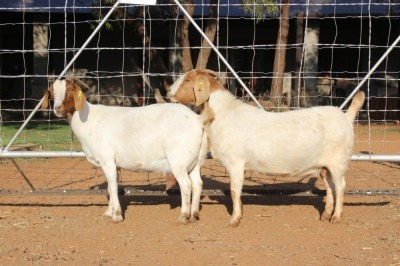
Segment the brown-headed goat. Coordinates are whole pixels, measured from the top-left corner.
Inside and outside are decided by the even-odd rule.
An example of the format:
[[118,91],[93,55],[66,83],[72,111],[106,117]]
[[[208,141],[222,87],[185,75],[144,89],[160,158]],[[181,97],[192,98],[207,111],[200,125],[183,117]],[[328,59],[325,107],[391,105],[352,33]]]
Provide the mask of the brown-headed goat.
[[360,92],[354,98],[347,112],[343,113],[339,108],[326,106],[279,113],[271,113],[242,102],[224,88],[222,84],[216,79],[217,74],[209,70],[193,70],[181,76],[169,89],[169,96],[179,102],[199,106],[204,106],[203,113],[209,115],[212,120],[209,126],[209,139],[213,158],[219,159],[229,172],[231,183],[230,187],[233,204],[233,213],[230,221],[230,225],[238,225],[242,216],[242,210],[241,195],[245,169],[268,174],[295,176],[302,176],[306,175],[321,176],[326,186],[327,195],[325,209],[320,219],[327,219],[333,222],[338,222],[341,218],[345,185],[344,175],[351,157],[353,146],[353,122],[365,99],[364,93]]
[[42,108],[47,108],[49,98],[54,100],[54,112],[56,116],[67,118],[74,133],[77,137],[88,160],[93,164],[101,167],[108,181],[108,191],[110,196],[109,205],[104,215],[111,217],[113,221],[118,222],[123,220],[121,209],[118,197],[117,168],[133,171],[139,170],[172,173],[175,177],[180,187],[182,200],[181,211],[178,221],[184,223],[198,219],[199,215],[199,205],[202,188],[202,181],[200,175],[200,168],[205,159],[207,148],[207,139],[204,127],[203,117],[194,113],[188,108],[182,105],[172,103],[156,104],[143,107],[115,107],[100,105],[94,105],[87,102],[81,88],[71,80],[56,80],[47,91],[44,98]]

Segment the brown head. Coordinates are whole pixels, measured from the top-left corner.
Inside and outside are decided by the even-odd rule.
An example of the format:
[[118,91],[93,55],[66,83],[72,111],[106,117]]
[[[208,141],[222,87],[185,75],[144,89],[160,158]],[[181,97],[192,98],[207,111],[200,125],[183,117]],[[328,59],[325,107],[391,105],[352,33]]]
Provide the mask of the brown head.
[[168,96],[173,100],[175,100],[183,104],[193,104],[199,106],[205,103],[209,98],[210,94],[219,89],[224,89],[223,85],[215,78],[218,78],[218,74],[213,71],[209,70],[192,70],[181,76],[175,83],[171,85],[168,92]]
[[42,104],[42,109],[47,109],[49,100],[54,100],[54,112],[57,117],[68,117],[72,116],[75,111],[80,111],[84,106],[86,102],[86,98],[82,92],[81,88],[70,79],[64,80],[57,80],[51,85],[46,93],[45,93]]

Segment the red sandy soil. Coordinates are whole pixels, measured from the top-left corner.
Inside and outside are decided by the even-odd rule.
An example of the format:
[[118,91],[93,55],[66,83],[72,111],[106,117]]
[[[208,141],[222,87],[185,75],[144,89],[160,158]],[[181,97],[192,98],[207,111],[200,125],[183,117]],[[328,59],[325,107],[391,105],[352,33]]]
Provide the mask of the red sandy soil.
[[[343,218],[339,224],[331,224],[318,220],[324,206],[324,191],[323,182],[316,178],[287,178],[246,172],[245,190],[260,193],[243,196],[244,216],[239,226],[235,228],[228,226],[229,216],[232,210],[230,196],[219,193],[214,195],[212,191],[229,189],[229,179],[224,167],[214,160],[207,160],[202,170],[205,192],[202,198],[200,220],[184,226],[176,221],[180,211],[180,196],[160,193],[156,195],[128,193],[130,188],[162,191],[165,187],[165,177],[158,173],[133,173],[122,171],[120,183],[128,192],[120,196],[125,219],[122,223],[115,224],[109,218],[101,217],[108,203],[105,181],[102,170],[95,168],[84,159],[60,159],[7,159],[0,161],[0,265],[258,265],[400,265],[400,167],[398,163],[351,162],[346,178],[347,184]],[[378,134],[371,136],[360,131],[366,129],[360,125],[357,129],[355,152],[400,154],[400,134]],[[310,192],[296,194],[297,190]],[[366,192],[354,195],[349,192]]]

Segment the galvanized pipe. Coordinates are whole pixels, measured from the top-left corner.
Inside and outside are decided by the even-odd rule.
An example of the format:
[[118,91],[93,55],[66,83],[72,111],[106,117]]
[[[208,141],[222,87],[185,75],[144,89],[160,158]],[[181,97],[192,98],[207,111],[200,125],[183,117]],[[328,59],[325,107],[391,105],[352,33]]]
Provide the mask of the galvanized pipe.
[[81,152],[75,151],[0,151],[0,158],[84,158],[86,157],[84,153],[85,152],[79,151]]
[[400,162],[400,154],[354,154],[356,155],[352,155],[351,160],[354,161],[371,161],[396,162]]
[[[0,195],[107,195],[109,190],[105,189],[32,189],[27,190],[0,190]],[[284,190],[280,189],[258,189],[244,189],[242,195],[244,197],[259,197],[269,195],[292,197],[322,197],[326,195],[326,191],[317,189],[305,190],[288,189]],[[143,190],[132,187],[125,187],[119,191],[120,195],[128,196],[144,196],[146,197],[151,196],[155,197],[170,196],[180,196],[179,190],[175,189],[167,191],[158,188]],[[365,196],[379,196],[383,195],[396,196],[400,195],[400,190],[376,189],[378,190],[351,190],[345,191],[345,196],[356,196],[360,195]],[[202,189],[202,196],[215,197],[224,197],[230,194],[230,190],[212,189]]]
[[[7,151],[3,150],[5,151],[0,151],[0,158],[19,158],[17,157],[26,158],[82,158],[86,157],[83,151]],[[400,154],[355,154],[351,156],[351,161],[371,161],[396,162],[400,162]],[[213,158],[209,155],[209,159]]]

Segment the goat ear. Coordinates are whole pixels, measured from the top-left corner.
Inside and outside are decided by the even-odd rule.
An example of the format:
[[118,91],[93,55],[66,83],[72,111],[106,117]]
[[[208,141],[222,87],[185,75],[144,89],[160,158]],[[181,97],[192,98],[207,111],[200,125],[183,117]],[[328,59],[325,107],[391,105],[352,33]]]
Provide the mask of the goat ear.
[[48,104],[49,98],[49,94],[50,94],[49,90],[47,90],[43,98],[42,105],[41,104],[41,109],[47,109],[49,105]]
[[80,111],[84,106],[86,102],[86,99],[81,89],[78,85],[74,84],[74,90],[73,94],[75,106],[75,110],[78,111]]
[[210,92],[209,94],[209,91],[210,83],[207,77],[203,76],[198,76],[200,77],[197,77],[194,83],[194,87],[193,87],[195,98],[195,105],[198,106],[199,106],[208,100]]

